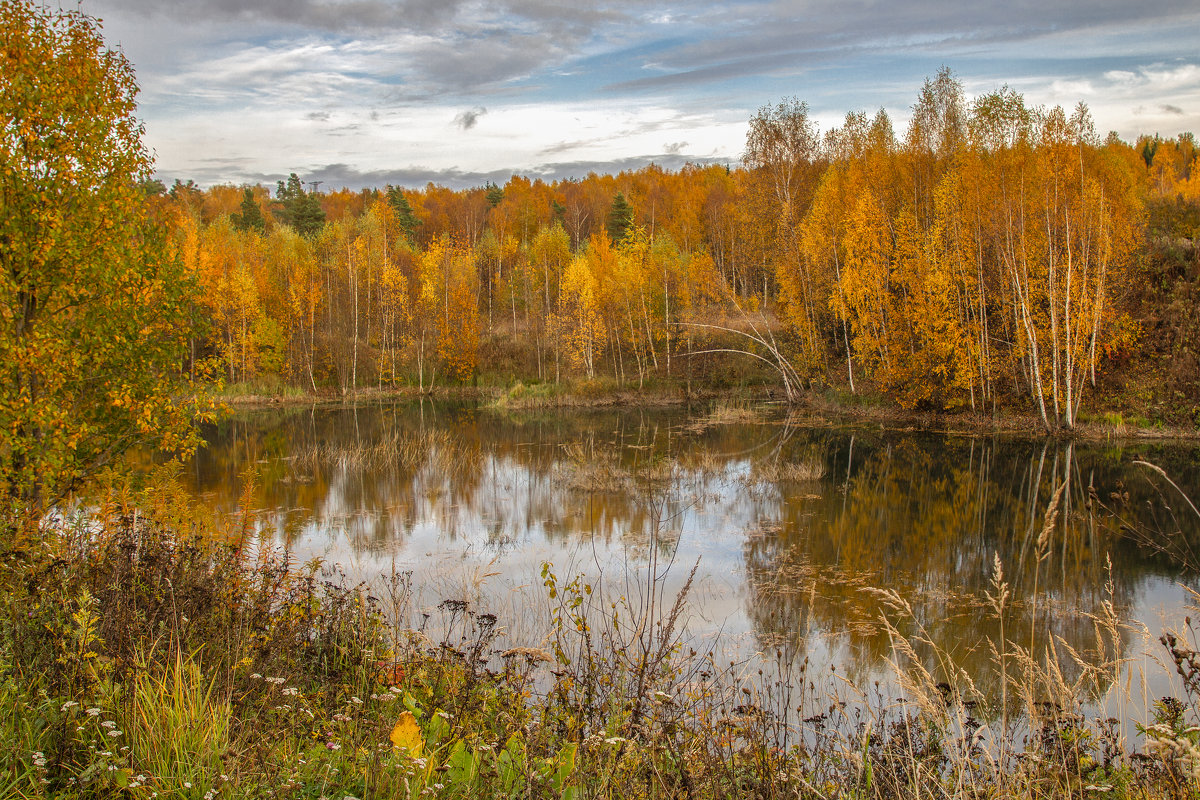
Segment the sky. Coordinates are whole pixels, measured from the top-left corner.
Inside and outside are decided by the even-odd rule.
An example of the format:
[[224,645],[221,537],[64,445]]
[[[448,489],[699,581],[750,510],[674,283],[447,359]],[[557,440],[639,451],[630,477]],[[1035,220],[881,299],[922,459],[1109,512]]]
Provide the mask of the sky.
[[640,168],[652,162],[671,170],[688,163],[739,163],[749,119],[760,107],[792,96],[804,101],[823,130],[840,124],[847,112],[886,109],[902,134],[922,82],[945,65],[962,81],[968,99],[1009,85],[1035,106],[1088,104],[1101,134],[1113,130],[1130,142],[1142,133],[1200,132],[1200,6],[1193,0],[1020,0],[978,3],[961,0],[727,0],[720,2],[480,0],[78,0],[83,11],[102,20],[107,44],[120,47],[135,66],[141,89],[139,111],[160,180],[272,185],[292,172],[327,189],[437,184],[458,188],[505,182],[513,174],[549,180]]

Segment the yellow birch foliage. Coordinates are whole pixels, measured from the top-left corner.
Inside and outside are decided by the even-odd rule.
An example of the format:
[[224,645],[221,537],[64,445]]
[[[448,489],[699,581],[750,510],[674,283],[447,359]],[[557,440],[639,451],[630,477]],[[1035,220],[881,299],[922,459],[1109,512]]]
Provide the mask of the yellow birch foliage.
[[0,2],[0,459],[0,516],[9,530],[36,523],[42,512],[89,475],[138,442],[172,448],[194,444],[187,393],[178,383],[190,328],[191,285],[167,246],[161,222],[154,218],[141,185],[149,179],[152,164],[135,111],[136,84],[129,60],[104,45],[98,21],[78,11],[63,11],[26,2]]

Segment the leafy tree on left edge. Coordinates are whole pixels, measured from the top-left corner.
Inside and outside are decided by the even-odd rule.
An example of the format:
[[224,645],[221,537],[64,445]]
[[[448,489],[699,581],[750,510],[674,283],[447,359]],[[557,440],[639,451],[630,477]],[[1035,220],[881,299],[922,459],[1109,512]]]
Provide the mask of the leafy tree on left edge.
[[59,10],[16,0],[0,1],[0,532],[10,547],[16,534],[33,530],[45,512],[88,477],[137,444],[174,450],[191,448],[197,440],[192,423],[196,396],[182,383],[181,368],[191,327],[189,311],[194,286],[168,247],[143,187],[151,176],[151,158],[142,141],[143,126],[134,116],[137,89],[133,69],[124,55],[105,46],[98,21],[78,11]]

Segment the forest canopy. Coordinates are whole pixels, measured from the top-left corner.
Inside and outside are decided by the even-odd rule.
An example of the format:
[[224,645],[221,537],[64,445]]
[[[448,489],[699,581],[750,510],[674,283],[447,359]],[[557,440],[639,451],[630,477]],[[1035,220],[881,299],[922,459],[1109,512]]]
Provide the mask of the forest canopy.
[[[204,192],[178,184],[160,202],[185,265],[202,287],[203,310],[212,327],[200,350],[218,358],[230,383],[271,375],[312,388],[329,383],[341,389],[466,380],[477,374],[481,347],[489,354],[485,366],[543,380],[607,375],[621,383],[678,375],[682,354],[704,348],[719,327],[743,331],[756,319],[761,342],[780,351],[805,386],[846,386],[850,392],[879,392],[907,408],[986,410],[1003,404],[1031,410],[1049,430],[1074,426],[1108,359],[1125,359],[1138,348],[1139,325],[1123,303],[1146,240],[1147,208],[1170,201],[1184,210],[1167,214],[1181,221],[1200,200],[1192,137],[1132,143],[1097,133],[1087,108],[1035,108],[1008,87],[970,100],[947,68],[920,88],[906,132],[898,133],[887,113],[850,112],[841,125],[821,132],[799,98],[764,106],[750,121],[744,164],[645,169],[548,183],[515,176],[505,185],[454,191],[441,187],[310,193],[295,175],[272,196],[264,187],[215,186]],[[259,204],[263,226],[243,224],[250,196]]]

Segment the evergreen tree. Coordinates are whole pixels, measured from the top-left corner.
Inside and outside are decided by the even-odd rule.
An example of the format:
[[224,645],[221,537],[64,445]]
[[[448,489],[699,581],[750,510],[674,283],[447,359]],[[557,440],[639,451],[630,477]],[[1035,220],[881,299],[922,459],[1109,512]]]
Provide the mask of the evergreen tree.
[[315,193],[305,192],[301,182],[295,173],[291,173],[286,184],[282,181],[278,182],[276,196],[281,205],[277,214],[282,222],[289,225],[302,235],[313,235],[319,231],[325,222],[325,214]]
[[416,216],[402,190],[389,184],[386,188],[386,196],[396,213],[399,224],[407,239],[411,242],[417,227],[421,224],[421,220]]
[[232,215],[233,224],[239,230],[253,230],[259,233],[263,232],[265,228],[265,222],[258,204],[255,200],[252,190],[248,187],[244,189],[244,196],[240,208],[240,212]]
[[633,208],[628,202],[622,193],[617,193],[608,212],[606,228],[610,238],[613,242],[618,242],[625,238],[633,223]]
[[490,182],[485,185],[486,191],[486,198],[490,207],[495,208],[504,199],[504,192],[502,188]]

